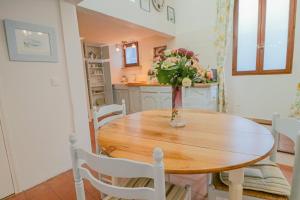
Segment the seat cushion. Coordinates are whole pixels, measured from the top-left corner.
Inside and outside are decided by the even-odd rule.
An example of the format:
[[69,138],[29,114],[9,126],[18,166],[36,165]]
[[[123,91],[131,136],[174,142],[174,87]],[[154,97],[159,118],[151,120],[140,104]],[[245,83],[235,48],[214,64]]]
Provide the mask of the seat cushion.
[[[169,200],[184,200],[187,194],[187,190],[183,187],[166,182],[166,199]],[[145,178],[133,178],[135,179],[130,179],[122,186],[125,187],[132,187],[130,188],[145,187],[154,188],[154,183],[153,179]],[[119,198],[114,197],[110,197],[104,200],[124,200]]]
[[[250,167],[245,169],[245,174],[243,186],[244,188],[244,195],[251,196],[264,199],[273,200],[287,200],[290,194],[291,188],[288,182],[277,165],[269,160],[265,160],[258,163]],[[229,173],[227,172],[221,172],[223,173],[213,175],[213,184],[215,185],[216,189],[221,190],[228,191],[228,187],[229,183],[228,177]]]

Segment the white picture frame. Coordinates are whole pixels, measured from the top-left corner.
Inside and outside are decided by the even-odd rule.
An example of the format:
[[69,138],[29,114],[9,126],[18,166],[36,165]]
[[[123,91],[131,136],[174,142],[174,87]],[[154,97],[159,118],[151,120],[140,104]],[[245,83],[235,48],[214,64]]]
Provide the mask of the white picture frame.
[[54,28],[22,22],[6,19],[4,21],[9,58],[12,61],[17,61],[40,62],[58,62],[57,49],[56,36]]
[[167,20],[174,24],[176,23],[175,14],[175,9],[173,7],[169,6],[167,6]]
[[148,12],[150,12],[150,0],[140,0],[140,8],[145,11]]

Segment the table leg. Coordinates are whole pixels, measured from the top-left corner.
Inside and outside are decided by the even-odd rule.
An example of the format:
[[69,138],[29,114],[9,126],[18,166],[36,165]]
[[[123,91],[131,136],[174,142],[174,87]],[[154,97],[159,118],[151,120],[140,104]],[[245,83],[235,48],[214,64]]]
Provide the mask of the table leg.
[[242,186],[244,179],[244,169],[237,169],[239,170],[234,170],[229,172],[229,182],[230,180],[229,187],[229,199],[232,200],[242,200],[243,198],[243,186]]

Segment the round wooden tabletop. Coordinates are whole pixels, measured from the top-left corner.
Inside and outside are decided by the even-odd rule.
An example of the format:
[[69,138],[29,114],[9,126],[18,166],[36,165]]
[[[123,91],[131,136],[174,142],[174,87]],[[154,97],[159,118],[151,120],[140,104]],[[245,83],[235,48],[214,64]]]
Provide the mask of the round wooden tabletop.
[[110,156],[117,158],[123,158],[150,163],[153,163],[152,152],[155,147],[160,147],[164,152],[164,159],[165,169],[167,173],[180,174],[194,174],[207,173],[231,170],[245,167],[263,159],[269,155],[274,144],[274,139],[268,129],[252,121],[236,116],[226,114],[196,110],[183,110],[182,115],[186,122],[186,126],[182,128],[173,128],[169,125],[170,117],[170,110],[156,110],[154,111],[147,111],[128,115],[121,119],[116,120],[102,127],[99,131],[98,141],[102,149],[107,152]]

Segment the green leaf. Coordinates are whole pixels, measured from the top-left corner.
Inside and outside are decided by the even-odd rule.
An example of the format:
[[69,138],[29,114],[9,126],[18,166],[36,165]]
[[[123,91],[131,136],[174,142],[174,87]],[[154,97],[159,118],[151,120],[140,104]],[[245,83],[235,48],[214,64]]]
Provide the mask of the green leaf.
[[164,71],[166,70],[159,70],[157,74],[157,78],[159,82],[159,83],[164,84],[169,84],[170,82],[170,74],[171,74],[170,72],[172,71],[168,70]]

